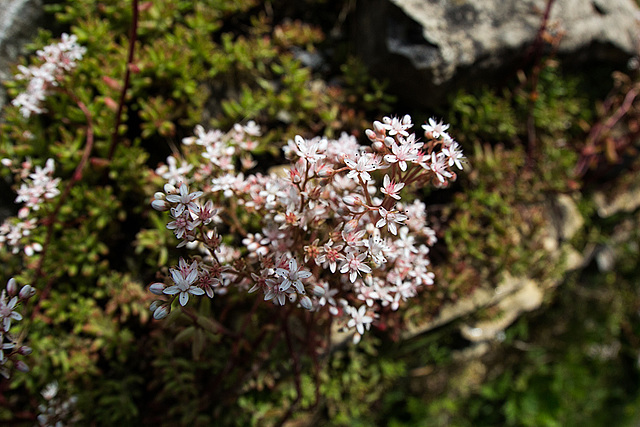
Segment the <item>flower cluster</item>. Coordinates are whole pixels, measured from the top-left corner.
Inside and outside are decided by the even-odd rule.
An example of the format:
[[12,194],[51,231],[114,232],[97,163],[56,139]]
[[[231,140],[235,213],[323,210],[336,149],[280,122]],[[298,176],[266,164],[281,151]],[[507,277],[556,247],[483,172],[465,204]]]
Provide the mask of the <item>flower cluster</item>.
[[[53,159],[47,159],[45,167],[35,166],[34,172],[32,163],[28,160],[21,163],[19,167],[11,171],[23,181],[17,191],[15,202],[24,204],[18,212],[17,218],[9,218],[0,225],[0,248],[6,245],[12,248],[13,253],[17,253],[22,246],[26,255],[30,256],[43,249],[39,242],[25,242],[26,238],[37,225],[37,220],[31,216],[31,211],[38,211],[45,200],[53,198],[60,194],[58,187],[60,178],[53,178],[55,167]],[[13,162],[9,159],[2,159],[2,166],[13,167]]]
[[20,80],[28,80],[27,90],[21,93],[12,101],[13,105],[19,107],[22,114],[25,118],[29,118],[32,114],[40,114],[45,111],[42,104],[52,87],[57,86],[60,79],[68,72],[75,68],[77,61],[81,60],[87,49],[79,45],[76,36],[64,33],[60,42],[47,46],[36,52],[37,56],[43,63],[39,66],[18,66],[20,73],[15,76]]
[[[406,300],[416,295],[420,288],[434,284],[434,274],[430,271],[429,248],[436,242],[435,233],[426,223],[426,206],[420,201],[407,202],[403,199],[402,190],[430,183],[441,188],[457,178],[453,168],[462,169],[464,158],[461,148],[447,133],[448,126],[432,119],[424,127],[424,141],[411,132],[412,120],[408,115],[401,118],[385,118],[365,132],[372,145],[360,145],[355,137],[344,134],[337,140],[317,137],[310,139],[297,136],[283,148],[291,164],[278,173],[245,175],[238,167],[247,172],[255,163],[250,155],[257,132],[253,123],[250,131],[238,125],[227,134],[196,127],[196,136],[184,140],[184,156],[191,160],[176,169],[177,159],[156,170],[166,181],[164,192],[157,192],[151,206],[158,210],[170,212],[171,220],[166,227],[174,232],[180,245],[199,252],[189,261],[181,259],[177,268],[171,269],[171,284],[153,283],[150,292],[166,297],[151,304],[155,319],[164,318],[168,314],[175,299],[183,306],[193,297],[226,293],[231,286],[241,291],[260,292],[265,300],[281,306],[291,302],[309,310],[322,311],[336,317],[344,327],[353,329],[356,343],[383,311],[395,310]],[[199,191],[190,191],[188,186],[197,187]]]
[[42,390],[41,394],[47,403],[38,405],[38,409],[40,413],[37,417],[38,425],[43,427],[48,426],[62,427],[66,425],[74,425],[81,420],[79,416],[76,412],[75,408],[77,401],[77,397],[73,396],[64,400],[58,395],[59,387],[57,381],[50,383]]
[[35,294],[35,290],[29,285],[25,285],[18,292],[18,286],[16,280],[12,278],[8,281],[6,288],[0,294],[0,374],[7,378],[10,377],[9,363],[6,362],[12,361],[14,367],[19,370],[25,372],[30,370],[23,360],[17,360],[17,356],[22,355],[28,355],[32,352],[30,348],[22,344],[17,336],[11,333],[12,323],[22,320],[22,315],[18,310],[21,303],[25,303],[29,299]]

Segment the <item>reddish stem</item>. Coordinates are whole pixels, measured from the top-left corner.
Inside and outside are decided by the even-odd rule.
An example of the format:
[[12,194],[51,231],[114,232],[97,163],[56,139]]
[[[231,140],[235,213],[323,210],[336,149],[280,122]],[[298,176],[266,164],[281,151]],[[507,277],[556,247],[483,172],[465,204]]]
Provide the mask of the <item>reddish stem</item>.
[[622,103],[615,112],[604,123],[600,122],[593,126],[588,136],[580,158],[574,170],[574,173],[579,176],[585,173],[591,159],[595,156],[596,152],[595,147],[603,133],[612,129],[630,110],[638,94],[638,88],[634,87],[626,94]]
[[531,92],[529,98],[529,113],[527,119],[527,133],[528,145],[527,162],[531,167],[535,154],[536,138],[535,119],[533,113],[534,106],[537,95],[537,91],[539,76],[542,69],[541,63],[543,39],[544,34],[547,28],[549,18],[553,4],[555,0],[547,0],[547,2],[542,21],[537,33],[536,38],[531,47],[530,52],[535,55],[531,79]]
[[119,129],[121,122],[121,118],[124,106],[126,94],[130,83],[131,68],[133,64],[135,45],[137,38],[137,34],[139,11],[138,0],[132,0],[132,21],[130,35],[130,42],[126,67],[124,81],[120,95],[120,97],[116,114],[116,120],[111,139],[111,143],[107,159],[110,160],[113,158],[114,152],[119,140]]

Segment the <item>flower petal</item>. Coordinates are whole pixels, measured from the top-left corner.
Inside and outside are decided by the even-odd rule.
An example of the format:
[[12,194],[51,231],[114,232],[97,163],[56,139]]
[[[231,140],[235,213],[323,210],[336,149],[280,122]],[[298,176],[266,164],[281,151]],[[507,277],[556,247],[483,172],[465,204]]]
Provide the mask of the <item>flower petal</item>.
[[179,298],[180,305],[184,306],[188,303],[189,297],[189,296],[188,292],[181,292]]

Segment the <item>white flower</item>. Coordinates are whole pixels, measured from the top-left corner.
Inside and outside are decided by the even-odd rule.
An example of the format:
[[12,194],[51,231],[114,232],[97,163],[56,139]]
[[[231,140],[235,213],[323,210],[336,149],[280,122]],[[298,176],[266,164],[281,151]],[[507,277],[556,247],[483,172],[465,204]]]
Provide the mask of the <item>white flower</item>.
[[197,263],[196,261],[188,267],[182,258],[180,263],[187,268],[175,269],[170,269],[171,276],[175,284],[166,288],[163,292],[169,295],[174,295],[179,293],[179,301],[182,306],[186,305],[189,298],[189,294],[198,295],[204,295],[204,290],[194,285],[198,278]]
[[294,140],[297,148],[295,152],[299,157],[305,159],[311,163],[315,163],[319,160],[326,158],[326,154],[319,154],[326,150],[327,142],[326,140],[307,140],[303,138],[299,135],[296,135]]
[[361,272],[366,273],[371,273],[371,269],[364,261],[367,255],[366,253],[361,253],[357,254],[353,251],[347,252],[347,254],[340,268],[340,273],[346,274],[348,271],[350,280],[353,283]]
[[383,117],[383,122],[382,127],[388,131],[389,135],[393,136],[397,134],[404,136],[408,135],[407,129],[411,128],[413,126],[411,116],[407,114],[402,119],[402,120],[397,117],[390,118],[388,117]]
[[25,118],[29,118],[32,113],[39,114],[45,111],[41,106],[51,86],[56,86],[59,78],[76,67],[76,62],[82,58],[87,49],[76,43],[77,39],[75,35],[62,34],[62,42],[47,46],[36,52],[39,58],[45,62],[41,65],[28,67],[18,66],[20,73],[15,76],[19,80],[29,80],[26,91],[20,94],[12,101],[13,105],[19,107],[22,114]]
[[441,121],[437,122],[436,123],[435,118],[430,118],[427,124],[422,125],[422,127],[425,131],[425,137],[431,137],[437,140],[441,136],[447,135],[445,131],[449,128],[449,124],[445,124]]
[[50,400],[54,398],[57,395],[58,391],[58,385],[57,381],[53,381],[46,386],[45,387],[41,392],[41,394],[45,400]]
[[294,258],[289,260],[288,269],[282,268],[276,268],[276,274],[284,279],[280,284],[279,287],[280,292],[285,292],[293,285],[296,290],[301,294],[306,294],[302,280],[311,277],[312,273],[308,271],[302,266],[298,267],[296,259]]
[[454,164],[458,167],[461,171],[463,168],[461,161],[465,161],[465,156],[464,156],[461,148],[457,142],[453,141],[449,146],[446,146],[442,149],[442,153],[448,158],[448,164],[451,168]]
[[371,180],[371,175],[368,173],[377,169],[377,165],[374,156],[365,153],[357,157],[357,161],[347,158],[343,159],[348,168],[351,169],[347,176],[349,178],[353,178],[357,180],[362,179],[365,183]]
[[445,178],[451,178],[452,174],[447,169],[447,165],[445,162],[444,155],[440,152],[438,156],[435,152],[432,152],[430,168],[434,173],[439,181],[442,183],[446,182]]
[[388,174],[385,174],[383,181],[383,187],[381,187],[381,192],[399,201],[402,198],[398,194],[403,187],[404,189],[405,183],[400,183],[392,182]]
[[378,210],[381,217],[376,224],[376,227],[379,228],[384,227],[386,224],[388,229],[392,234],[397,235],[396,223],[400,224],[409,217],[396,211],[388,211],[384,208],[381,205]]
[[368,249],[369,254],[375,263],[379,264],[383,264],[387,262],[387,260],[384,255],[384,252],[389,251],[389,248],[386,244],[385,240],[373,235],[369,237],[366,245]]
[[11,326],[12,319],[18,321],[22,319],[22,315],[14,310],[15,307],[18,301],[18,297],[14,296],[8,303],[7,298],[6,291],[2,290],[0,297],[0,320],[2,323],[2,331],[8,332]]
[[164,178],[169,184],[175,185],[181,182],[188,182],[186,176],[193,168],[193,164],[189,164],[182,160],[181,165],[178,169],[177,165],[177,161],[175,157],[169,156],[167,159],[167,164],[163,165],[156,169],[156,173]]
[[369,330],[370,326],[374,319],[370,316],[366,314],[367,312],[367,305],[363,305],[358,309],[351,306],[347,306],[348,313],[351,317],[347,324],[348,328],[356,328],[358,334],[363,335],[365,330]]
[[391,142],[391,147],[392,154],[388,154],[384,156],[384,160],[390,163],[397,163],[402,171],[407,171],[407,162],[412,162],[418,160],[418,149],[424,144],[419,142],[415,142],[415,135],[412,134],[405,140],[399,137],[401,143],[399,146],[394,139]]
[[181,215],[185,208],[189,209],[190,212],[197,213],[200,207],[193,201],[202,195],[204,193],[201,191],[197,191],[189,194],[188,188],[186,184],[182,183],[179,188],[179,194],[170,194],[166,196],[166,200],[171,203],[177,203],[173,216],[177,218]]

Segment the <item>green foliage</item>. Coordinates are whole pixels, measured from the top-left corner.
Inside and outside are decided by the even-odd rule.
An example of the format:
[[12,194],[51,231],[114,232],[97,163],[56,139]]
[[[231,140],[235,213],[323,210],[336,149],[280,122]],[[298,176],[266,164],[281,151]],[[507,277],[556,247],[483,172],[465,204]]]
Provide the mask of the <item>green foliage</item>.
[[530,130],[529,123],[534,123],[534,131],[565,141],[569,141],[584,134],[584,127],[592,118],[593,114],[586,88],[589,84],[587,77],[564,74],[557,64],[551,63],[542,68],[535,92],[524,83],[514,88],[505,87],[499,90],[483,88],[475,92],[460,91],[451,98],[449,115],[451,126],[460,132],[459,141],[466,145],[479,141],[511,145],[520,141],[527,141]]
[[[585,98],[579,92],[579,80],[561,76],[555,67],[545,67],[541,74],[537,96],[533,104],[529,103],[530,96],[522,89],[504,90],[500,94],[485,88],[477,94],[459,93],[452,102],[453,123],[462,128],[461,139],[467,150],[471,172],[462,176],[464,191],[456,194],[450,211],[452,216],[445,233],[445,240],[453,259],[464,260],[465,264],[457,269],[442,272],[458,297],[469,291],[469,276],[475,281],[496,284],[503,272],[534,277],[550,277],[556,269],[542,246],[545,201],[556,193],[564,193],[576,188],[572,170],[577,160],[576,150],[571,147],[572,136],[580,133],[579,123],[589,116]],[[525,140],[529,136],[526,124],[531,118],[535,124],[535,143],[533,147],[517,144],[518,139]]]
[[[173,236],[149,205],[153,193],[164,183],[152,171],[197,124],[225,129],[255,119],[268,133],[256,151],[270,158],[279,154],[278,145],[295,134],[334,134],[360,124],[365,114],[378,114],[389,99],[384,85],[370,79],[355,61],[342,69],[344,86],[328,86],[319,74],[302,65],[300,53],[314,54],[325,39],[326,27],[274,15],[269,7],[254,0],[161,1],[140,3],[137,35],[132,64],[127,66],[130,30],[133,18],[130,2],[101,2],[92,0],[46,2],[50,21],[78,36],[78,42],[87,48],[87,54],[46,101],[47,113],[24,120],[13,106],[4,109],[0,132],[0,156],[21,161],[30,157],[40,166],[48,157],[55,159],[62,195],[46,204],[36,213],[40,224],[29,237],[44,246],[43,253],[28,259],[0,251],[6,274],[32,285],[41,292],[33,319],[26,328],[33,351],[30,375],[17,375],[10,385],[24,397],[10,404],[29,412],[27,396],[36,396],[49,381],[59,380],[65,397],[79,393],[78,412],[102,425],[135,424],[171,409],[161,422],[206,425],[219,421],[239,425],[282,417],[296,392],[290,376],[292,362],[278,363],[277,358],[287,360],[285,347],[261,351],[259,359],[268,373],[241,378],[241,372],[252,372],[248,348],[237,349],[238,364],[219,385],[210,373],[225,370],[233,341],[222,342],[218,325],[205,314],[221,306],[202,307],[194,325],[178,314],[161,335],[149,321],[150,294],[144,289],[157,267],[177,258]],[[119,128],[113,133],[126,69],[131,72]],[[303,408],[315,404],[314,380],[304,375]],[[30,48],[33,53],[54,39],[50,31],[42,30]],[[248,310],[242,297],[228,298],[237,311]],[[6,84],[11,97],[25,88],[19,81]],[[8,186],[21,185],[2,172]],[[252,408],[252,412],[238,418],[241,408]],[[0,414],[2,420],[12,420],[11,411]],[[90,133],[94,144],[88,147]]]
[[[160,1],[142,2],[130,84],[115,147],[112,134],[127,61],[132,14],[129,2],[71,1],[47,2],[51,20],[72,30],[89,54],[49,98],[46,114],[24,120],[13,106],[4,108],[0,125],[0,158],[31,159],[41,166],[49,156],[56,161],[56,173],[70,189],[58,210],[60,196],[41,207],[31,239],[46,247],[45,253],[28,258],[0,250],[4,274],[36,287],[38,303],[28,308],[34,316],[19,325],[33,350],[30,374],[16,373],[0,413],[0,422],[18,422],[16,414],[36,414],[33,404],[46,384],[57,379],[66,396],[77,395],[79,413],[97,425],[171,424],[176,425],[275,425],[294,404],[293,423],[323,425],[570,425],[604,422],[612,415],[637,416],[637,369],[632,367],[638,346],[637,297],[638,224],[632,228],[616,270],[603,278],[608,295],[584,298],[584,288],[575,284],[559,295],[559,314],[544,321],[563,327],[554,334],[549,348],[533,322],[520,321],[507,333],[504,368],[467,396],[442,386],[436,394],[424,385],[425,374],[453,364],[452,349],[458,345],[450,328],[398,344],[368,335],[358,347],[338,345],[322,359],[308,349],[318,337],[298,337],[296,324],[289,325],[297,361],[273,329],[259,329],[264,323],[281,321],[263,307],[252,312],[250,300],[235,294],[203,301],[192,319],[176,308],[162,327],[150,321],[148,283],[163,279],[154,275],[157,267],[177,258],[173,236],[160,216],[148,207],[153,194],[163,183],[153,170],[197,124],[224,129],[253,119],[269,131],[260,150],[270,166],[281,142],[297,133],[333,135],[360,125],[366,115],[378,117],[395,102],[383,83],[372,78],[355,58],[328,74],[303,66],[300,53],[316,54],[330,28],[272,14],[263,2],[252,0]],[[448,117],[469,159],[468,169],[452,192],[452,201],[444,209],[447,230],[440,250],[448,259],[435,266],[439,284],[421,297],[421,304],[390,320],[391,336],[406,322],[431,317],[445,300],[463,298],[479,286],[494,286],[504,271],[546,279],[555,275],[557,266],[541,248],[542,206],[548,195],[573,189],[570,172],[576,160],[575,142],[592,116],[579,81],[549,66],[543,70],[535,99],[521,87],[457,94]],[[78,181],[72,181],[87,144],[88,119],[71,94],[88,107],[95,143]],[[577,238],[581,247],[605,241],[612,224]],[[29,49],[33,52],[52,41],[52,32],[42,31]],[[531,115],[537,140],[532,155],[525,146]],[[602,359],[595,350],[620,345],[614,359]],[[22,82],[6,83],[12,97],[23,89]],[[2,169],[3,184],[15,187],[20,184]],[[329,7],[327,1],[303,2],[315,10]],[[244,339],[233,333],[243,327],[245,313],[249,313]],[[530,349],[522,356],[516,345],[531,340]],[[595,208],[584,202],[580,210],[593,213]],[[317,324],[319,333],[326,333],[331,325]],[[303,367],[296,385],[296,363]],[[340,87],[325,82],[336,76]],[[312,316],[297,321],[315,322]]]

